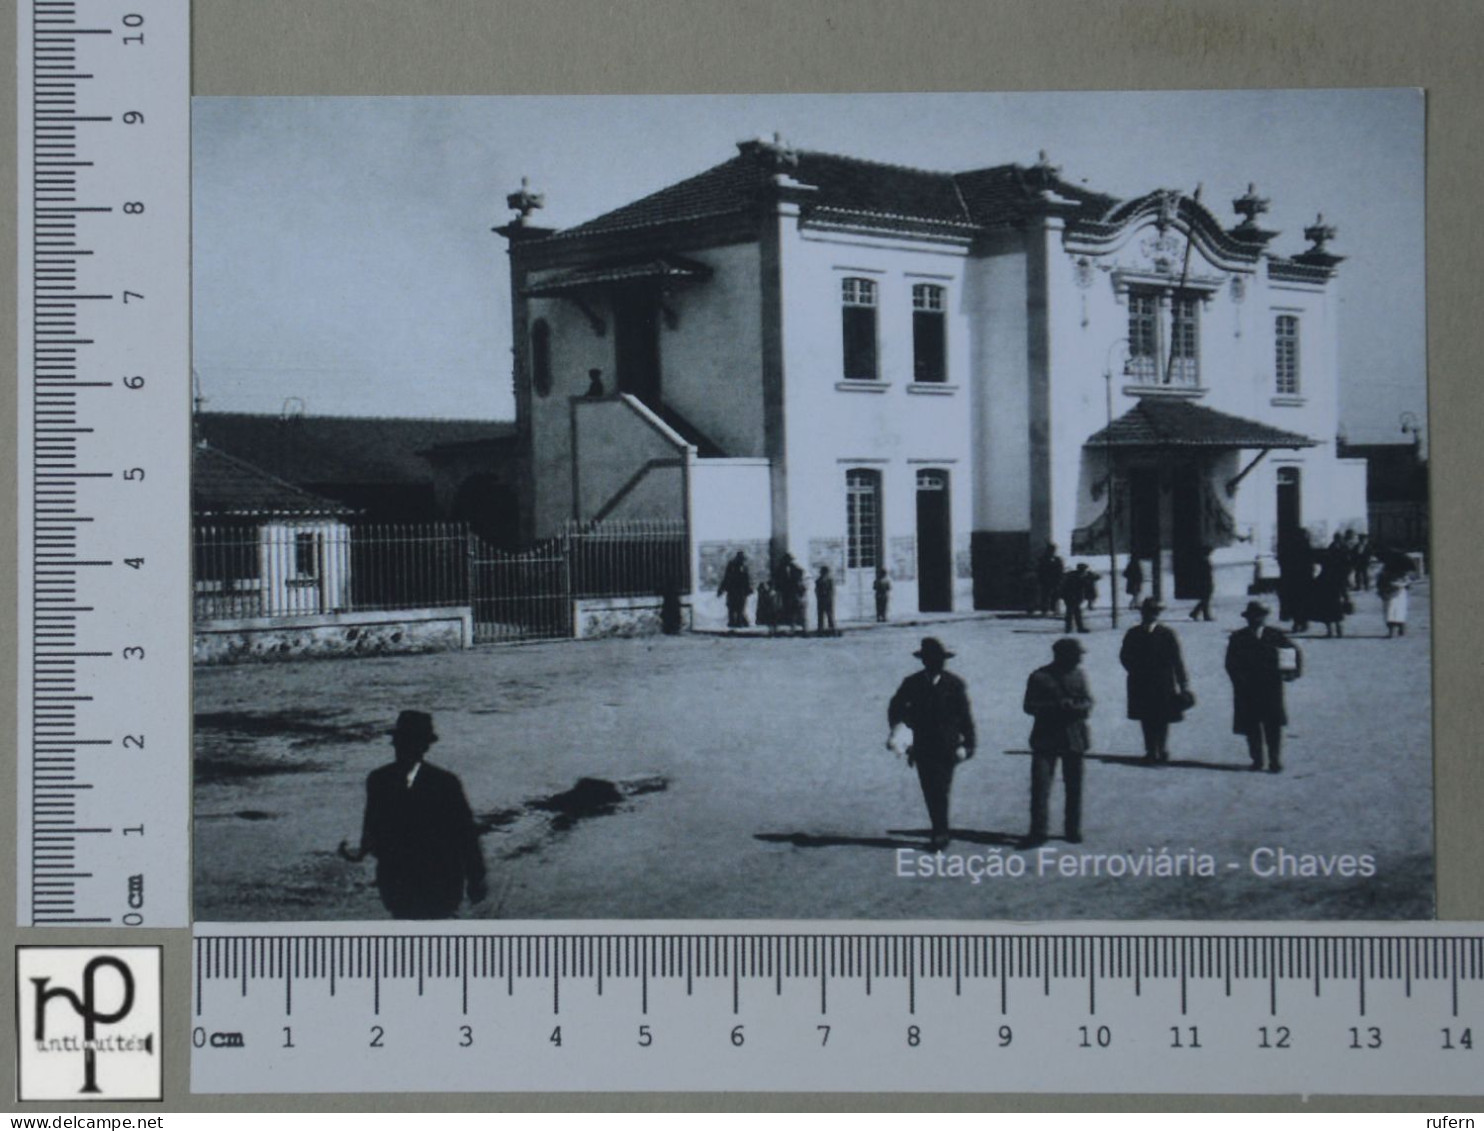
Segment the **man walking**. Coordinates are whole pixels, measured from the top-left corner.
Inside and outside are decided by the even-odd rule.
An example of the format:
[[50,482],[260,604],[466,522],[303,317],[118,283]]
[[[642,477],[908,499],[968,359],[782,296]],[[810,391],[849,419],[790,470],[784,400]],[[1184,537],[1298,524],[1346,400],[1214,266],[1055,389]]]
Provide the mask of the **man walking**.
[[1064,824],[1065,840],[1080,844],[1083,758],[1091,743],[1087,720],[1094,703],[1080,661],[1085,649],[1076,639],[1066,638],[1054,642],[1052,662],[1030,674],[1022,708],[1035,719],[1030,738],[1032,757],[1031,803],[1031,827],[1024,846],[1036,847],[1047,842],[1049,796],[1058,761],[1062,766],[1065,797]]
[[906,751],[909,765],[915,766],[930,819],[931,829],[930,851],[939,851],[949,844],[949,797],[956,764],[973,757],[977,738],[965,684],[960,678],[946,670],[946,661],[953,656],[936,637],[926,637],[915,654],[924,669],[906,678],[893,696],[888,707],[888,726],[894,730],[887,746],[897,749],[896,727],[904,725],[912,731],[912,742]]
[[1089,631],[1086,627],[1083,615],[1083,604],[1087,601],[1093,585],[1093,578],[1089,572],[1087,563],[1079,563],[1074,570],[1066,572],[1063,578],[1060,590],[1064,608],[1064,632],[1070,633],[1074,630],[1079,633],[1085,633]]
[[453,917],[466,891],[471,904],[486,898],[485,868],[472,813],[457,775],[422,761],[426,753],[438,739],[429,713],[404,709],[390,734],[396,760],[371,772],[367,779],[367,793],[360,850],[351,853],[343,841],[339,847],[343,857],[357,862],[368,855],[376,857],[376,882],[385,907],[395,919],[440,919]]
[[1185,707],[1190,702],[1188,677],[1178,638],[1174,632],[1158,620],[1164,607],[1154,596],[1144,600],[1140,608],[1141,622],[1126,632],[1120,652],[1120,661],[1127,673],[1127,717],[1141,722],[1146,762],[1168,762],[1170,757],[1167,745],[1170,723],[1182,720]]
[[1282,729],[1287,723],[1283,683],[1300,677],[1302,670],[1302,654],[1282,631],[1264,626],[1270,610],[1260,602],[1251,601],[1243,613],[1248,625],[1230,636],[1225,663],[1233,687],[1234,733],[1246,736],[1252,771],[1264,770],[1264,743],[1266,747],[1266,770],[1271,773],[1282,772]]
[[1063,559],[1057,554],[1057,546],[1053,543],[1048,543],[1037,561],[1035,570],[1038,592],[1038,611],[1043,615],[1053,615],[1065,571]]

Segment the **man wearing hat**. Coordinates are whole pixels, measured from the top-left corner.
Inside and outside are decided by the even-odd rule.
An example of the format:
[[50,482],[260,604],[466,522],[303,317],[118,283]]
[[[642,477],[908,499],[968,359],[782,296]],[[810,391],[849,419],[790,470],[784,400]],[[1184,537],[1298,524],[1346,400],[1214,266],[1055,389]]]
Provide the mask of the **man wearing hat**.
[[1031,803],[1031,828],[1024,845],[1035,848],[1047,840],[1049,795],[1058,760],[1062,765],[1065,796],[1065,838],[1072,843],[1081,843],[1081,802],[1084,755],[1091,745],[1087,720],[1094,703],[1080,661],[1085,650],[1077,639],[1063,638],[1053,644],[1053,662],[1032,672],[1028,680],[1022,709],[1035,718],[1030,738],[1032,757]]
[[1242,614],[1248,624],[1231,635],[1224,664],[1232,682],[1234,711],[1233,732],[1246,736],[1252,771],[1264,769],[1264,744],[1266,748],[1266,769],[1273,774],[1281,771],[1282,728],[1287,724],[1283,684],[1302,674],[1302,655],[1284,632],[1264,625],[1271,610],[1256,600],[1250,602]]
[[1187,674],[1178,637],[1171,629],[1158,621],[1165,606],[1152,595],[1140,605],[1141,623],[1126,632],[1120,652],[1120,661],[1127,673],[1127,717],[1141,722],[1146,762],[1166,762],[1170,759],[1167,744],[1170,723],[1182,720],[1185,707],[1194,700],[1189,695]]
[[341,843],[342,854],[355,861],[370,855],[377,858],[376,879],[381,898],[390,914],[396,919],[437,919],[453,917],[466,891],[472,904],[485,898],[485,867],[472,814],[458,776],[422,760],[437,737],[429,713],[404,709],[390,734],[396,760],[369,773],[367,780],[367,797],[359,853],[349,853]]
[[912,743],[907,752],[909,765],[915,765],[931,823],[930,850],[939,851],[949,843],[949,796],[956,763],[974,756],[976,733],[964,680],[945,670],[946,661],[953,656],[936,637],[925,637],[914,655],[922,662],[923,670],[905,678],[892,698],[888,710],[888,727],[906,726],[912,730]]

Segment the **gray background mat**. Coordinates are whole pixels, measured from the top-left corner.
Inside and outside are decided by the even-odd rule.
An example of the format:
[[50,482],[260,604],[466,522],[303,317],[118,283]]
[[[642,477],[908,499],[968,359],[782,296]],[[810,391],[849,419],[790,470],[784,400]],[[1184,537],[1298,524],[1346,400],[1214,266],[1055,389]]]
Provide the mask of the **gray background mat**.
[[[1470,0],[1252,0],[1226,5],[1197,0],[550,0],[541,3],[481,0],[194,0],[193,90],[198,95],[786,92],[1354,86],[1421,86],[1427,90],[1429,438],[1434,546],[1438,909],[1443,918],[1484,920],[1484,833],[1476,818],[1484,798],[1484,771],[1476,762],[1473,738],[1484,713],[1473,641],[1484,637],[1484,605],[1472,591],[1473,555],[1483,533],[1476,484],[1484,480],[1475,438],[1484,422],[1484,392],[1474,374],[1484,343],[1474,272],[1484,256],[1484,228],[1473,214],[1484,165],[1473,135],[1484,91],[1484,13]],[[187,1051],[183,1027],[167,1038],[165,1110],[376,1110],[583,1109],[959,1109],[1060,1110],[1303,1109],[1299,1098],[972,1096],[534,1096],[194,1098],[186,1093]],[[14,842],[0,836],[4,986],[13,986],[13,942],[98,942],[91,932],[14,930]],[[126,941],[166,943],[167,1016],[185,1016],[189,977],[187,933],[137,932]],[[14,22],[0,18],[0,129],[14,137]],[[0,270],[0,351],[15,357],[15,275]],[[1447,1101],[1339,1098],[1314,1107],[1380,1110],[1448,1109]],[[0,1096],[15,1095],[8,1023],[0,1036]],[[7,556],[2,614],[14,640],[14,576]],[[13,528],[14,466],[0,460],[6,522]],[[0,396],[0,434],[14,434],[15,396]],[[14,742],[14,695],[5,696],[0,744]],[[16,229],[0,224],[0,261],[14,262]],[[0,183],[13,193],[14,154],[0,145]],[[14,686],[15,656],[0,649],[1,684]],[[14,796],[15,760],[6,758],[0,790]]]

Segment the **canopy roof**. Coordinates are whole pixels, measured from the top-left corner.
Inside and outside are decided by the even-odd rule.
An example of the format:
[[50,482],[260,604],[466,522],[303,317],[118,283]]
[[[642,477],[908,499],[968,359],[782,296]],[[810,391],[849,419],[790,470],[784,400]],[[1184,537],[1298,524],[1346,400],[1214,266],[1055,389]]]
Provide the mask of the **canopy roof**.
[[702,280],[710,276],[711,270],[707,265],[673,255],[661,255],[638,261],[604,264],[564,272],[526,287],[522,293],[529,297],[555,296],[593,287],[640,281]]
[[1090,447],[1146,448],[1267,449],[1276,448],[1293,449],[1317,446],[1316,440],[1260,422],[1220,412],[1180,399],[1151,396],[1140,398],[1136,405],[1110,425],[1093,434],[1085,443]]

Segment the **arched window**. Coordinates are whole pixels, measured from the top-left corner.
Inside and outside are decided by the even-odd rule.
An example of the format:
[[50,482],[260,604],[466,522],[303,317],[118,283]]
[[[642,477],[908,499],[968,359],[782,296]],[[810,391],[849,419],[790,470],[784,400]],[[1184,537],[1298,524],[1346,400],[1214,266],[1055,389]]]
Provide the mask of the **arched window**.
[[552,376],[550,346],[550,327],[545,319],[536,319],[531,328],[531,368],[532,386],[537,395],[544,398],[550,394],[552,387]]
[[879,472],[871,469],[851,469],[846,472],[847,504],[847,569],[874,569],[881,561],[881,477]]

